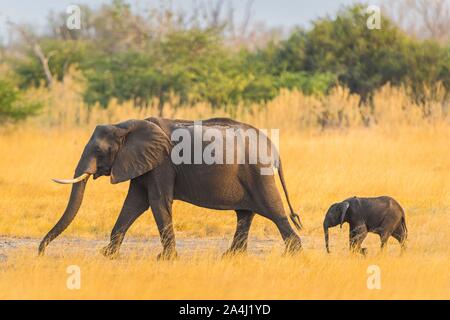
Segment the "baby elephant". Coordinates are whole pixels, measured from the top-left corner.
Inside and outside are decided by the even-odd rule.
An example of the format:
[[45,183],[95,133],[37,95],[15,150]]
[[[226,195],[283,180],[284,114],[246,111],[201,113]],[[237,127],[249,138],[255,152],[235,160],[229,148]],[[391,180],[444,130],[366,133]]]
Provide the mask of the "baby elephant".
[[325,217],[323,224],[327,252],[329,253],[329,239],[328,228],[340,225],[341,229],[343,223],[348,222],[350,226],[349,242],[351,251],[355,251],[364,255],[366,254],[366,249],[360,247],[369,232],[377,233],[381,239],[381,248],[384,248],[390,236],[398,240],[403,251],[405,248],[405,242],[407,238],[407,230],[404,211],[397,201],[390,197],[385,196],[374,198],[362,198],[354,197],[332,205],[329,209]]

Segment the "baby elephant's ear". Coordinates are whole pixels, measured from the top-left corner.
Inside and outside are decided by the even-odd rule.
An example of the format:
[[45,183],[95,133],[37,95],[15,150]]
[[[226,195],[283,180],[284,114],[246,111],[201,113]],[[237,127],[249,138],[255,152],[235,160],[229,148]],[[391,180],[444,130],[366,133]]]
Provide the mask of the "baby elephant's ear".
[[344,222],[347,212],[348,209],[350,204],[348,203],[350,202],[345,201],[340,204],[341,215],[340,220],[340,227],[341,229]]
[[159,126],[151,122],[143,120],[132,120],[116,125],[116,126],[123,142],[117,154],[113,164],[111,175],[111,182],[114,184],[133,179],[146,173],[152,170],[161,164],[170,154],[171,146],[171,142],[169,138]]

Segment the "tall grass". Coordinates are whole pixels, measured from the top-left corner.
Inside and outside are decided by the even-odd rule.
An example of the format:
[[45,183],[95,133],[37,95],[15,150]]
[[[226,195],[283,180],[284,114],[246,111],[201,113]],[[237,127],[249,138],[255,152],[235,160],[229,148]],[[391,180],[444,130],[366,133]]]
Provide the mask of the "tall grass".
[[[263,105],[259,104],[231,106],[225,106],[219,109],[213,107],[207,103],[198,103],[192,106],[179,106],[178,99],[174,97],[164,105],[161,116],[169,118],[202,119],[213,117],[230,117],[265,128],[279,128],[284,130],[297,131],[306,129],[325,128],[348,128],[372,125],[395,127],[400,126],[416,126],[425,124],[448,123],[450,119],[449,107],[445,89],[441,86],[424,98],[427,103],[419,104],[412,100],[406,88],[387,85],[374,94],[372,106],[360,106],[359,96],[350,93],[348,89],[341,87],[334,88],[327,96],[308,96],[298,91],[282,90],[277,98]],[[105,109],[98,105],[88,106],[83,102],[84,81],[81,75],[75,70],[65,77],[63,82],[56,83],[51,91],[43,88],[32,89],[27,92],[29,99],[41,101],[45,106],[40,116],[30,121],[32,125],[48,127],[70,128],[75,127],[92,127],[100,123],[113,123],[132,118],[141,119],[147,117],[160,115],[159,103],[156,99],[145,108],[135,108],[132,102],[126,102],[118,103],[116,99],[111,101]]]
[[[49,258],[35,259],[37,242],[56,222],[66,205],[70,188],[54,184],[49,178],[71,176],[84,146],[96,124],[117,122],[131,118],[143,118],[157,114],[157,107],[137,110],[127,103],[112,102],[107,109],[93,108],[88,113],[81,99],[82,86],[72,78],[66,78],[65,83],[57,83],[52,91],[38,89],[27,94],[44,101],[47,106],[40,117],[30,120],[24,125],[3,130],[0,136],[0,235],[10,237],[30,237],[35,246],[7,250],[0,245],[0,254],[7,255],[8,262],[0,262],[0,298],[321,298],[450,298],[450,246],[450,125],[441,105],[431,105],[424,119],[423,107],[411,102],[403,89],[384,87],[374,98],[375,111],[369,127],[363,125],[364,111],[359,108],[357,98],[344,89],[338,87],[327,97],[309,97],[297,92],[284,92],[266,106],[240,106],[234,114],[236,118],[264,128],[280,128],[281,154],[291,198],[306,227],[300,234],[304,243],[304,252],[297,257],[281,257],[283,243],[273,223],[257,216],[251,230],[252,239],[274,239],[272,253],[221,260],[217,248],[212,247],[193,256],[180,249],[180,260],[173,262],[157,262],[153,260],[159,247],[127,252],[117,261],[104,260],[99,253],[86,253],[84,246],[67,252],[57,239],[48,249]],[[321,224],[325,211],[332,203],[354,195],[361,196],[391,195],[405,207],[409,232],[408,252],[400,257],[396,242],[391,240],[389,250],[384,254],[378,254],[379,240],[371,234],[367,240],[369,257],[364,259],[347,254],[348,229],[331,231],[332,255],[326,255],[323,246]],[[64,233],[63,237],[97,239],[106,243],[127,191],[127,183],[112,187],[106,177],[88,184],[84,202],[74,222]],[[174,224],[178,238],[232,238],[235,226],[235,213],[207,210],[176,201],[174,208]],[[206,104],[176,108],[167,104],[163,116],[194,119],[229,115],[231,111],[215,110]],[[151,214],[147,213],[134,224],[126,237],[142,240],[149,237],[157,237],[158,233]],[[82,272],[82,290],[72,292],[66,288],[66,267],[70,264],[80,265]],[[372,264],[380,265],[382,273],[382,291],[371,291],[366,288],[367,267]],[[327,128],[340,125],[346,129],[322,129],[321,124],[326,113]]]

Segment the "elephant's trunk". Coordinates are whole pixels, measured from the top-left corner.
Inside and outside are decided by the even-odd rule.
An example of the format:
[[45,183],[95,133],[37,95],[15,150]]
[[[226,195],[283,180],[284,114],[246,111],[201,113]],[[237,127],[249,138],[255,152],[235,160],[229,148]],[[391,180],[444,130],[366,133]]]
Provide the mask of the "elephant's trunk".
[[330,253],[329,246],[329,233],[328,229],[329,229],[328,225],[324,224],[324,230],[325,244],[327,252],[328,253]]
[[60,219],[56,224],[47,234],[43,239],[40,244],[39,249],[39,255],[43,255],[48,244],[57,237],[68,227],[75,217],[81,205],[83,198],[85,187],[87,183],[87,179],[73,185],[69,201],[64,213]]
[[[96,163],[95,159],[89,159],[86,155],[86,149],[75,171],[75,177],[71,183],[73,183],[69,201],[67,206],[62,216],[53,228],[48,232],[39,245],[39,255],[43,255],[48,244],[57,237],[68,227],[75,217],[82,203],[85,188],[90,175],[96,173]],[[80,176],[84,179],[79,180]],[[80,181],[73,182],[77,180]]]

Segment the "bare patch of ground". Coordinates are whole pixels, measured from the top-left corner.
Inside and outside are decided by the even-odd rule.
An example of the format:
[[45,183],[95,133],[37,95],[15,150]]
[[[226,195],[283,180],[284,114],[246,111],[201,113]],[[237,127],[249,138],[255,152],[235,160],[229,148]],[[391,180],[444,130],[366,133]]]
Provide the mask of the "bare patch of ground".
[[[49,257],[58,258],[81,254],[85,256],[102,257],[100,250],[109,243],[109,238],[93,239],[60,237],[53,241],[47,248],[45,255]],[[228,249],[232,241],[231,237],[191,237],[181,236],[176,238],[177,251],[181,259],[188,259],[193,256],[206,254],[218,258]],[[120,258],[154,258],[162,249],[159,237],[139,238],[128,237],[124,241],[120,250]],[[7,262],[9,257],[15,254],[37,255],[37,250],[41,239],[20,237],[0,236],[0,264]],[[264,238],[249,236],[248,255],[263,257],[272,253],[283,255],[285,247],[281,237],[270,236]],[[326,255],[322,236],[301,235],[303,250],[321,252]],[[333,255],[348,255],[348,241],[344,235],[332,240],[331,249]],[[373,255],[379,253],[379,238],[371,234],[362,246],[369,248],[369,254]],[[395,256],[400,252],[397,242],[393,240],[387,249]]]
[[[90,256],[101,255],[100,249],[108,244],[108,239],[85,239],[67,238],[61,237],[50,244],[46,251],[46,256],[59,257],[82,252],[84,254]],[[177,238],[177,250],[180,255],[186,257],[209,252],[225,252],[230,245],[232,239],[215,237],[209,237],[205,238]],[[26,252],[30,254],[37,254],[37,249],[41,239],[33,238],[0,237],[0,263],[7,261],[9,256],[17,252]],[[120,255],[125,257],[139,255],[153,255],[161,250],[160,238],[156,237],[144,239],[136,238],[130,238],[125,240],[121,247]],[[284,248],[284,244],[282,240],[274,237],[266,239],[256,238],[250,238],[248,250],[249,254],[258,255],[264,255],[275,250],[283,252]]]

